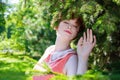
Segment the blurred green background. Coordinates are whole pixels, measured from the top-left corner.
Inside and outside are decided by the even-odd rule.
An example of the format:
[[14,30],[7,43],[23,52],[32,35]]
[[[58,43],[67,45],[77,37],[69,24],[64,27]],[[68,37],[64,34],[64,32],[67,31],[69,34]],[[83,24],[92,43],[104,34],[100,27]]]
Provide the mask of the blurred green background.
[[[74,12],[76,16],[82,15],[85,23],[86,28],[90,28],[94,30],[93,31],[97,38],[97,43],[90,56],[89,61],[89,69],[87,73],[85,75],[81,76],[76,76],[71,80],[120,80],[120,26],[120,0],[0,0],[0,80],[31,80],[32,76],[31,72],[30,72],[37,61],[42,55],[47,47],[54,44],[56,35],[54,29],[53,31],[53,27],[58,25],[58,22],[62,15],[62,19],[70,19],[70,15]],[[59,80],[57,79],[66,80],[66,77],[57,76],[53,80]],[[71,46],[75,47],[75,44]],[[82,35],[82,31],[80,34]]]

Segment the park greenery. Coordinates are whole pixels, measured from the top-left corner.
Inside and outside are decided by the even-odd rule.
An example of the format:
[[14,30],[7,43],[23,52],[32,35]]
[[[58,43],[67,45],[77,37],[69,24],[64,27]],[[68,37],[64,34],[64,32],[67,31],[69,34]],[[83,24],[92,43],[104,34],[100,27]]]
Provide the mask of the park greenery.
[[[56,74],[56,76],[51,80],[64,80],[68,79],[73,80],[119,80],[120,78],[120,24],[120,0],[19,0],[19,4],[10,4],[6,1],[0,0],[0,80],[28,80],[32,79],[32,69],[35,64],[39,58],[43,55],[44,51],[48,46],[53,45],[55,41],[56,33],[54,29],[58,24],[60,20],[66,19],[70,19],[72,14],[75,14],[76,17],[80,16],[84,17],[83,18],[86,29],[91,28],[96,36],[97,40],[97,43],[91,54],[89,58],[89,64],[88,66],[89,70],[83,75],[78,75],[70,77],[60,74]],[[51,73],[55,74],[55,73],[48,70],[47,74]],[[74,48],[76,47],[74,43],[70,45]],[[80,36],[83,35],[83,31],[82,33],[81,31]]]

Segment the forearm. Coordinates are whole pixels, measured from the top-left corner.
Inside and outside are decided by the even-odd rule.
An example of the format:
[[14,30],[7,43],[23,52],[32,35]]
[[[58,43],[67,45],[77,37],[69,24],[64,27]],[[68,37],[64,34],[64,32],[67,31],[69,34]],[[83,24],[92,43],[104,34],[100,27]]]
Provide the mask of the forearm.
[[87,66],[88,62],[88,58],[86,58],[78,56],[78,61],[77,74],[79,75],[80,74],[84,74],[87,70],[87,68],[88,64]]
[[84,31],[83,38],[82,36],[78,42],[77,47],[78,61],[78,65],[77,74],[81,74],[85,73],[87,69],[88,59],[89,56],[92,50],[96,43],[96,38],[97,37],[93,36],[92,31],[91,29],[87,29],[87,30],[86,34]]

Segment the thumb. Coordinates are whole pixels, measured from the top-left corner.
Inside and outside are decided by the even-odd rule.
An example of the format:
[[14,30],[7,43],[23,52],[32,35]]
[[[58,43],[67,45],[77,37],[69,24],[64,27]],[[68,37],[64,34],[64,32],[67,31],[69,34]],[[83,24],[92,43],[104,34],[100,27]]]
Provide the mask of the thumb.
[[77,46],[82,46],[83,41],[83,37],[81,37],[78,42]]

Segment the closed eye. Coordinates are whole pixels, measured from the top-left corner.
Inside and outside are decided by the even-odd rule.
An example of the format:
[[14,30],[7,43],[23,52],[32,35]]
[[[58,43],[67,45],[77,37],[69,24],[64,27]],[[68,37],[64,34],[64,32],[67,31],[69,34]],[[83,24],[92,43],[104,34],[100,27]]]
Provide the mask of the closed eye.
[[62,23],[68,24],[73,27],[76,28],[78,27],[74,25],[73,25],[66,21],[65,21]]
[[70,24],[68,22],[64,21],[65,24]]

